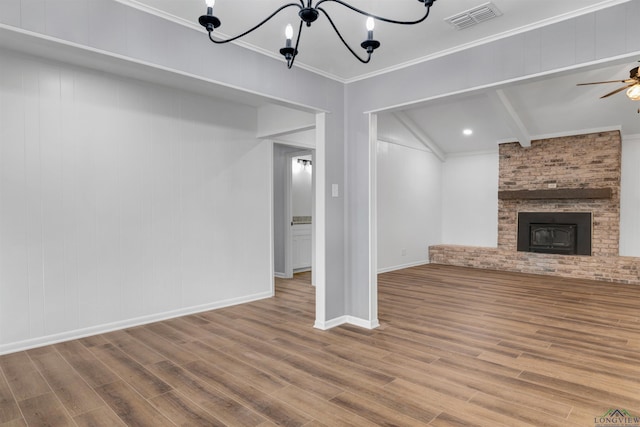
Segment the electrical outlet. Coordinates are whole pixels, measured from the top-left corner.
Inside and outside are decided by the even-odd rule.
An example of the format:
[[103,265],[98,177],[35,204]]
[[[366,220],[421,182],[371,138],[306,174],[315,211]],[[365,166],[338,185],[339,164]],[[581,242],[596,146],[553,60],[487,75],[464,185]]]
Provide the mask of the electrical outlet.
[[403,248],[401,251],[401,256],[405,256],[407,255],[407,251],[406,248]]
[[553,189],[557,188],[557,183],[548,183],[548,187],[549,189]]

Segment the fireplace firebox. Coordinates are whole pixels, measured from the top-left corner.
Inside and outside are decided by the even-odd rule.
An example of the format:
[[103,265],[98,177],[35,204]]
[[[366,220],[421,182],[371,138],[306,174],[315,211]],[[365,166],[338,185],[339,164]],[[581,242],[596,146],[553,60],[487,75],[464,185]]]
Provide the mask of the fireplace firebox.
[[588,212],[519,212],[518,217],[518,226],[517,251],[572,255],[591,255],[592,214]]

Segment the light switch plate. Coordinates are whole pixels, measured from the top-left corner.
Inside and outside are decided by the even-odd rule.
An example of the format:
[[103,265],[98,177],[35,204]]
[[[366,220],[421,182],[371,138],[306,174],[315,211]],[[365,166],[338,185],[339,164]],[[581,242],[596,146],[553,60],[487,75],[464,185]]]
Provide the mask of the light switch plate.
[[338,184],[332,184],[332,197],[339,197],[339,188]]

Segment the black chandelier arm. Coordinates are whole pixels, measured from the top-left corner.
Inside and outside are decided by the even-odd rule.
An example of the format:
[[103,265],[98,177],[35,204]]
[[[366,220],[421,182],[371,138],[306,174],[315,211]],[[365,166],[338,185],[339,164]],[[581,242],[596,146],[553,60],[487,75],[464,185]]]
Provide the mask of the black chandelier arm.
[[299,26],[299,28],[296,40],[294,51],[294,53],[290,61],[287,61],[287,69],[291,69],[295,61],[298,52],[298,48],[303,28],[303,22],[301,19]]
[[[353,11],[368,17],[371,17],[377,20],[384,22],[403,25],[412,25],[420,23],[427,19],[429,15],[430,9],[431,6],[425,6],[427,10],[423,16],[417,20],[411,21],[403,21],[391,19],[380,16],[374,15],[353,6],[341,0],[321,0],[316,3],[315,9],[322,10],[319,6],[325,2],[334,2],[339,4]],[[326,12],[325,13],[323,9],[325,16],[328,16]]]
[[326,17],[330,24],[341,41],[353,56],[361,62],[365,64],[370,62],[372,52],[368,52],[368,55],[366,59],[361,58],[346,41],[339,31],[337,27],[327,12],[322,8],[316,5],[316,9],[321,11]]
[[248,30],[238,35],[228,39],[221,40],[217,40],[212,37],[213,31],[209,31],[209,39],[214,43],[219,44],[223,44],[231,42],[236,40],[249,34],[259,28],[285,9],[294,6],[302,9],[304,6],[303,0],[300,0],[300,4],[296,3],[289,3],[284,5],[280,7],[272,13],[266,18],[256,25]]

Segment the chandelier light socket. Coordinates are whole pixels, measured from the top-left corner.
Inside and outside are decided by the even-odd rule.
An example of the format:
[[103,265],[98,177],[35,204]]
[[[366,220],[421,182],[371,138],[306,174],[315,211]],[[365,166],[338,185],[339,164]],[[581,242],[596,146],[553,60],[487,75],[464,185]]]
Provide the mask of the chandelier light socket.
[[294,48],[290,46],[286,46],[286,47],[280,49],[280,54],[282,54],[289,63],[297,54],[299,52]]
[[217,17],[213,16],[213,8],[215,4],[215,0],[205,0],[207,8],[207,14],[199,17],[199,23],[210,33],[216,28],[218,28],[221,24],[220,20]]
[[376,40],[375,40],[370,39],[366,40],[361,43],[361,47],[367,51],[367,53],[372,54],[375,49],[379,48],[381,44],[380,42]]
[[[211,14],[208,13],[207,15],[203,15],[199,17],[199,22],[209,33],[213,31],[214,29],[219,27],[221,25],[221,21],[216,17]],[[208,8],[208,11],[213,9],[212,8]]]

